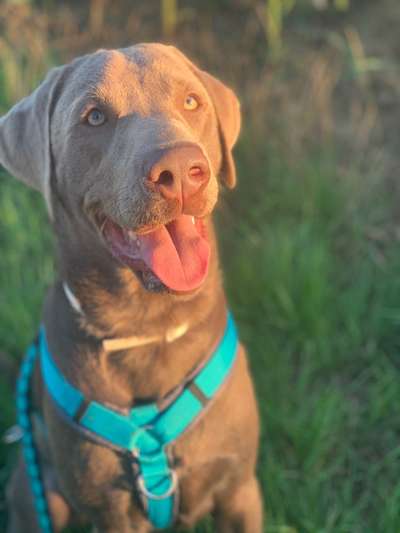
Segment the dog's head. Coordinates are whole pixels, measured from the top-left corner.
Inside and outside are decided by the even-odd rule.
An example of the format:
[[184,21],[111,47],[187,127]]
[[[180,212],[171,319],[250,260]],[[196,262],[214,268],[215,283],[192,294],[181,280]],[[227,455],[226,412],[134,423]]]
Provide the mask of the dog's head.
[[57,219],[58,212],[84,225],[94,238],[117,260],[130,267],[139,277],[148,289],[159,290],[165,287],[174,291],[190,291],[200,286],[207,274],[210,251],[204,219],[214,208],[218,194],[218,178],[231,189],[235,184],[235,169],[231,151],[239,133],[240,123],[239,103],[232,91],[212,76],[200,70],[175,48],[158,44],[143,44],[112,52],[103,50],[77,59],[68,65],[54,69],[36,91],[13,107],[0,121],[0,161],[10,173],[43,193],[51,216]]

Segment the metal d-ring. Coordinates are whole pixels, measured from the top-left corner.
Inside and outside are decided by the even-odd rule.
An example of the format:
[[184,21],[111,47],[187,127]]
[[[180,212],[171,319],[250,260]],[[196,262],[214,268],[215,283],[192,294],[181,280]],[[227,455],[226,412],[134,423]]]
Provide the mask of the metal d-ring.
[[131,452],[136,459],[138,459],[140,455],[140,448],[136,445],[138,440],[141,435],[146,434],[146,432],[150,429],[152,429],[152,426],[145,426],[141,427],[137,427],[133,433],[132,436],[134,446],[133,447],[131,451]]
[[177,473],[173,470],[170,471],[170,476],[172,480],[171,486],[169,488],[166,492],[160,495],[156,495],[148,491],[145,485],[143,476],[139,474],[137,480],[138,487],[141,493],[149,499],[156,500],[162,500],[172,495],[175,491],[177,486],[178,480]]

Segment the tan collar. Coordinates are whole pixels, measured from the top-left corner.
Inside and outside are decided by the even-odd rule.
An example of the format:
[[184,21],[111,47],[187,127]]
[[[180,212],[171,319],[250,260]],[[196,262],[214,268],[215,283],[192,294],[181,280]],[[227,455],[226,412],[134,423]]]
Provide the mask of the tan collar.
[[[165,335],[153,336],[133,336],[121,338],[104,339],[102,343],[104,351],[111,352],[125,349],[132,348],[163,341],[169,343],[171,343],[183,336],[188,330],[188,323],[184,323],[174,328],[168,329]],[[75,312],[83,316],[85,316],[80,303],[73,293],[67,283],[63,282],[62,286],[66,297],[71,306]]]

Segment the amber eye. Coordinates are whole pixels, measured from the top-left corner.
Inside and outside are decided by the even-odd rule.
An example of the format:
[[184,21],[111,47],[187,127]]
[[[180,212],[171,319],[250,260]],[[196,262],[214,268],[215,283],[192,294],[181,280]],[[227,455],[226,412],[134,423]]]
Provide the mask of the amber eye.
[[103,112],[96,108],[95,108],[91,110],[87,116],[87,122],[92,126],[98,126],[102,125],[105,121],[105,116]]
[[200,104],[199,101],[196,96],[190,94],[186,96],[184,103],[184,109],[192,111],[198,108]]

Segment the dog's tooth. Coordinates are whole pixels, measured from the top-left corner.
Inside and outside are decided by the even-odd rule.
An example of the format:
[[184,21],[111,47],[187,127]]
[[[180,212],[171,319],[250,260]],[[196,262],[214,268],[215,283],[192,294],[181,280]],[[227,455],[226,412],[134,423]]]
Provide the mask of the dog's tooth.
[[192,222],[192,224],[195,224],[195,218],[193,215],[191,220]]
[[130,241],[135,243],[138,246],[140,246],[140,242],[138,237],[137,237],[136,233],[131,230],[128,230],[128,234],[129,238]]
[[107,218],[104,218],[103,222],[101,224],[100,229],[100,233],[103,233],[103,231],[107,221]]

